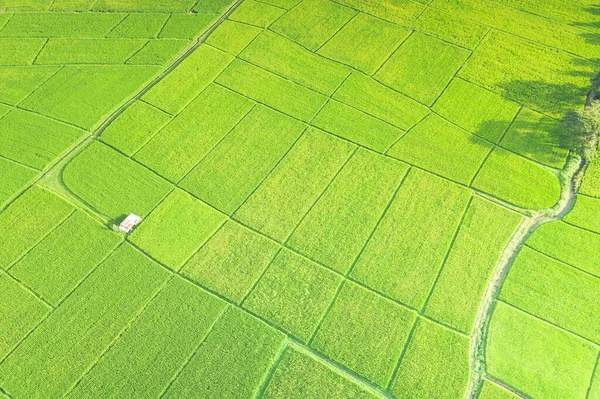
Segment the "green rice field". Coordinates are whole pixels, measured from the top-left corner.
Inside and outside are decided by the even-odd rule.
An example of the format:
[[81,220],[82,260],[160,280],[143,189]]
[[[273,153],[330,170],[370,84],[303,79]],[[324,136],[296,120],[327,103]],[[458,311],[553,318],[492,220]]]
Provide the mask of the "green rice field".
[[[562,118],[591,104],[593,79],[600,71],[600,1],[573,0],[0,0],[0,399],[211,398],[325,399],[600,399],[600,160],[584,161],[570,148]],[[142,218],[129,232],[121,224],[131,213]]]

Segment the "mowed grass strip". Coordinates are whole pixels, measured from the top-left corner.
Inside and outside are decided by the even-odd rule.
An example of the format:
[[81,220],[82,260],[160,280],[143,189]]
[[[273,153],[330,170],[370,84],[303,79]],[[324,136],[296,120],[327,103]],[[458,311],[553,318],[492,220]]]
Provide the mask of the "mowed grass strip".
[[412,169],[409,173],[389,208],[358,259],[350,275],[368,286],[408,305],[419,309],[423,306],[450,247],[454,236],[469,201],[470,191],[449,181],[419,170]]
[[246,115],[253,105],[251,101],[227,89],[211,84],[197,97],[171,122],[156,135],[136,154],[134,158],[163,176],[173,181],[180,181],[200,160],[204,158],[235,125]]
[[301,46],[272,32],[264,31],[240,54],[241,58],[264,68],[304,86],[330,96],[351,72],[349,68],[310,52]]
[[593,197],[600,198],[600,162],[596,161],[589,164],[582,182],[579,192],[582,194],[587,195]]
[[177,371],[193,353],[195,349],[227,306],[225,302],[209,294],[181,278],[176,276],[168,283],[121,337],[85,376],[67,398],[87,398],[99,396],[107,398],[120,398],[132,396],[158,397],[164,390]]
[[557,398],[585,398],[598,354],[598,347],[578,337],[520,311],[502,302],[498,302],[495,309],[489,331],[486,351],[487,369],[489,374],[530,397]]
[[48,191],[37,186],[33,186],[20,196],[7,208],[0,213],[0,254],[0,268],[6,269],[34,245],[69,216],[74,210],[72,206]]
[[28,96],[32,92],[61,68],[57,66],[22,66],[20,67],[0,67],[0,101],[7,104],[16,105]]
[[316,51],[352,18],[356,15],[356,11],[329,0],[303,0],[301,3],[286,13],[269,28],[273,31],[281,34],[312,51]]
[[293,348],[286,350],[283,358],[274,373],[264,393],[264,398],[269,399],[285,398],[294,399],[318,399],[322,398],[337,399],[355,398],[360,399],[376,398],[377,396],[338,371],[314,358],[315,357]]
[[31,65],[37,55],[44,45],[45,39],[16,38],[4,38],[0,37],[0,65],[19,66]]
[[408,29],[363,13],[360,13],[348,23],[330,40],[317,52],[319,54],[351,66],[370,75],[374,74],[377,70],[389,57],[395,50],[412,32]]
[[207,338],[177,378],[166,392],[163,398],[202,397],[212,396],[220,398],[229,398],[252,397],[256,396],[273,363],[285,345],[286,336],[243,311],[232,307],[216,324]]
[[465,184],[469,184],[492,149],[493,145],[465,131],[432,113],[400,139],[387,153],[391,156],[415,165],[455,181]]
[[126,14],[114,13],[89,13],[67,12],[45,13],[30,12],[26,13],[18,13],[13,16],[2,30],[0,36],[24,36],[45,38],[52,37],[103,37],[122,20],[125,18]]
[[0,361],[4,359],[15,346],[32,330],[36,327],[46,315],[50,312],[51,308],[45,304],[7,275],[0,274],[0,316],[3,321],[0,325],[0,333],[3,338],[0,342]]
[[235,59],[216,80],[216,82],[257,101],[274,108],[295,118],[308,122],[315,116],[326,102],[328,98],[319,93],[246,62]]
[[29,287],[37,294],[55,307],[121,242],[121,237],[82,212],[78,211],[73,214],[62,224],[46,237],[10,269],[10,273]]
[[600,234],[600,199],[589,197],[582,195],[576,195],[575,204],[571,211],[563,218],[564,221],[582,228],[590,230]]
[[426,308],[426,314],[431,317],[468,334],[472,331],[480,304],[495,268],[511,238],[524,219],[521,215],[479,197],[474,197],[462,223]]
[[180,39],[159,39],[157,40],[151,40],[143,47],[127,60],[124,64],[131,65],[159,65],[163,66],[168,64],[184,51],[190,44],[190,40]]
[[198,249],[226,220],[226,216],[188,194],[178,189],[170,194],[130,236],[130,241],[137,245],[157,260],[176,270],[180,269],[184,262],[192,256]]
[[391,56],[376,73],[375,77],[383,83],[405,94],[426,105],[431,105],[441,93],[468,57],[468,51],[435,38],[418,33],[413,33]]
[[146,44],[147,39],[110,39],[106,38],[98,39],[92,38],[88,39],[68,38],[51,38],[37,57],[35,63],[40,65],[59,64],[122,64],[132,55]]
[[313,125],[338,136],[374,150],[383,153],[404,133],[404,131],[392,125],[337,101],[333,100],[326,104],[312,122]]
[[142,96],[142,99],[173,115],[178,113],[213,81],[226,66],[232,61],[233,57],[230,55],[210,46],[203,45],[196,49],[188,56],[172,71]]
[[68,392],[86,370],[94,364],[97,359],[126,325],[134,317],[159,289],[168,277],[168,272],[127,244],[121,247],[109,258],[87,279],[0,365],[0,382],[5,390],[14,396],[31,397],[42,391],[47,397],[62,397]]
[[5,202],[9,200],[15,196],[31,182],[40,172],[34,169],[22,165],[7,159],[0,158],[0,169],[3,173],[0,176],[0,208],[3,208]]
[[285,115],[258,104],[207,156],[203,158],[181,182],[181,187],[189,191],[196,196],[227,214],[232,214],[262,181],[285,154],[305,129],[305,125]]
[[65,184],[70,190],[98,211],[114,219],[121,219],[132,213],[145,217],[167,194],[172,187],[169,183],[154,173],[102,143],[94,142],[81,153],[76,156],[64,169],[62,177]]
[[597,343],[600,342],[600,320],[596,317],[600,309],[600,304],[596,299],[597,294],[600,290],[600,279],[589,275],[553,259],[528,247],[523,247],[510,270],[508,278],[504,283],[500,295],[500,299],[565,329],[569,330]]
[[473,50],[489,29],[487,26],[464,20],[453,15],[437,9],[427,8],[423,12],[411,26],[415,30],[441,39],[460,46]]
[[169,17],[169,14],[163,13],[131,13],[120,24],[110,31],[110,32],[107,36],[111,38],[148,38],[146,39],[156,38],[162,28]]
[[228,20],[224,20],[206,39],[205,43],[228,53],[234,56],[237,56],[262,30],[260,28],[249,25]]
[[391,378],[396,365],[416,317],[415,313],[353,283],[347,282],[342,289],[311,343],[313,348],[354,371],[381,387],[385,387]]
[[298,141],[290,151],[269,176],[236,212],[234,217],[238,220],[281,242],[286,241],[290,234],[334,177],[349,157],[355,147],[349,143],[311,127]]
[[236,21],[263,28],[267,27],[285,13],[285,10],[265,3],[252,0],[247,0],[241,4],[236,9],[229,17],[230,20]]
[[310,211],[289,240],[289,245],[304,254],[342,273],[346,273],[360,252],[408,170],[406,165],[360,148],[342,170],[323,195]]
[[443,117],[476,135],[493,142],[498,142],[507,130],[520,108],[519,104],[505,99],[500,96],[464,80],[458,78],[453,80],[435,104],[433,110]]
[[376,117],[386,121],[402,129],[408,129],[412,127],[426,116],[430,112],[428,108],[404,95],[385,86],[364,74],[357,72],[353,72],[349,77],[335,93],[333,98]]
[[472,186],[477,189],[522,208],[533,209],[537,210],[551,208],[560,198],[560,184],[557,176],[549,170],[533,162],[500,148],[496,148],[483,165],[473,182]]
[[279,246],[272,241],[230,220],[185,264],[181,270],[182,274],[201,285],[239,304],[256,283],[277,253]]
[[468,388],[470,373],[470,343],[469,338],[425,319],[419,319],[418,323],[399,366],[395,379],[390,388],[391,392],[398,398],[432,397],[444,397],[455,398],[464,397]]

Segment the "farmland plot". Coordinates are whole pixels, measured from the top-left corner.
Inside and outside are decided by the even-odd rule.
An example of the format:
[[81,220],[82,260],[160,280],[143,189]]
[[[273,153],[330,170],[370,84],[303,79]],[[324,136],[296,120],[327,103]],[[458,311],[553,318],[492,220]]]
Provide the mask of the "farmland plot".
[[35,178],[38,174],[37,170],[33,169],[9,160],[8,159],[0,158],[0,168],[3,172],[0,176],[0,208],[2,208],[6,201],[10,199],[27,186],[29,182]]
[[589,197],[582,195],[577,195],[573,209],[567,214],[563,220],[566,222],[600,234],[600,199]]

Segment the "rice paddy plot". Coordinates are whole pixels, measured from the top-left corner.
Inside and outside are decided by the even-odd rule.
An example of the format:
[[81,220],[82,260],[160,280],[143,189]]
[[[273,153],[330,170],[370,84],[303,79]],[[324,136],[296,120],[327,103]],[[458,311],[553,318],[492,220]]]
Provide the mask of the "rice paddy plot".
[[53,37],[75,37],[79,38],[92,37],[104,37],[127,16],[126,14],[112,13],[78,13],[74,12],[38,13],[26,12],[24,13],[16,13],[8,22],[0,32],[0,36],[6,37],[19,36],[44,38]]
[[193,8],[195,4],[194,0],[163,0],[159,2],[151,0],[132,0],[128,1],[116,0],[98,0],[95,4],[93,8],[94,11],[111,11],[140,12],[154,12],[177,13],[187,13]]
[[100,39],[56,38],[51,38],[37,57],[35,61],[35,65],[70,64],[121,64],[123,63],[146,44],[147,40],[143,39],[110,39],[104,38]]
[[198,0],[194,6],[193,9],[194,12],[203,13],[216,13],[221,14],[225,12],[234,2],[233,0]]
[[370,14],[385,20],[406,26],[412,21],[426,8],[424,4],[420,4],[416,1],[404,0],[336,0],[336,2],[352,8],[357,9],[365,13]]
[[211,35],[207,37],[205,43],[228,53],[236,57],[262,30],[260,28],[249,25],[228,20],[225,20],[219,25]]
[[285,10],[265,3],[252,0],[246,0],[239,6],[236,9],[229,17],[230,20],[236,21],[264,28],[268,27],[272,23],[284,14]]
[[183,53],[185,49],[189,46],[190,41],[182,39],[160,39],[158,40],[151,40],[143,47],[127,60],[124,64],[131,65],[166,65],[179,55]]
[[45,39],[16,38],[6,38],[0,37],[0,66],[20,66],[31,65],[44,45]]
[[26,188],[26,187],[35,177],[39,175],[39,171],[25,166],[4,158],[0,158],[0,170],[2,170],[2,174],[0,174],[0,209],[3,209],[5,203],[15,196],[19,194],[21,190]]
[[162,13],[131,13],[113,29],[110,32],[107,36],[111,38],[145,38],[149,39],[156,38],[168,19],[170,15]]
[[595,162],[591,162],[588,166],[579,191],[582,194],[598,198],[600,198],[600,162],[596,161]]
[[25,66],[23,67],[0,67],[0,101],[7,104],[14,105],[18,104],[53,75],[61,68],[57,66]]
[[571,211],[563,218],[564,221],[582,228],[593,231],[600,234],[600,199],[589,197],[582,195],[576,195],[575,204]]
[[507,389],[500,386],[488,380],[484,380],[479,396],[480,399],[515,399],[519,397],[517,396]]
[[194,39],[198,37],[212,25],[219,17],[217,14],[190,13],[192,14],[173,14],[171,16],[163,27],[158,36],[159,38],[184,39]]
[[488,27],[484,25],[465,20],[449,13],[437,9],[427,8],[423,12],[411,26],[415,30],[438,38],[463,47],[473,50],[488,31]]
[[50,6],[50,11],[89,11],[96,2],[95,0],[57,0],[52,2],[49,6]]

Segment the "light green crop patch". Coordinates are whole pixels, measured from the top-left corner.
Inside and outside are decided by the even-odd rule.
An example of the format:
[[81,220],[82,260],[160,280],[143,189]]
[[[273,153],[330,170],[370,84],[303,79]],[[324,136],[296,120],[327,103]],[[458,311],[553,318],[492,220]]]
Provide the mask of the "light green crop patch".
[[374,74],[396,49],[412,32],[408,29],[365,14],[360,13],[347,24],[317,52],[322,55],[353,67],[370,75]]
[[562,219],[566,222],[600,234],[600,199],[589,197],[582,195],[576,195],[576,201],[574,206],[570,212]]
[[[121,247],[97,269],[14,351],[6,359],[0,366],[0,385],[14,396],[31,397],[41,392],[51,397],[63,397],[87,369],[91,367],[131,319],[135,317],[166,281],[168,274],[166,270],[150,260],[127,244]],[[50,373],[53,378],[46,378]]]
[[248,225],[279,241],[284,242],[325,189],[349,157],[355,147],[348,143],[333,136],[311,127],[299,140],[268,177],[240,208],[235,214],[235,218]]
[[285,154],[303,132],[305,125],[285,115],[262,106],[256,106],[236,127],[232,132],[228,135],[205,157],[199,163],[181,182],[181,186],[203,200],[227,214],[232,214],[259,185]]
[[250,315],[236,308],[232,308],[219,320],[206,340],[167,391],[163,397],[167,399],[189,397],[247,398],[256,396],[273,363],[278,355],[283,349],[286,339],[284,335]]
[[426,308],[426,314],[431,317],[455,328],[467,334],[472,332],[481,302],[494,270],[504,250],[517,229],[524,220],[523,216],[479,197],[474,197],[464,218],[446,261],[442,269]]
[[167,195],[171,188],[170,184],[149,170],[107,146],[98,142],[94,142],[66,166],[63,172],[63,179],[66,186],[74,193],[98,211],[118,221],[131,213],[144,217]]
[[334,399],[345,399],[349,398],[360,399],[373,399],[377,397],[363,387],[327,365],[308,355],[295,349],[288,349],[273,375],[264,393],[264,398],[269,399],[287,398],[292,399],[319,399],[323,398]]
[[56,121],[34,113],[15,109],[0,119],[0,155],[36,169],[44,169],[57,159],[87,134],[82,130],[67,124]]
[[591,379],[598,354],[598,347],[576,336],[526,314],[499,301],[496,306],[489,330],[486,353],[488,373],[530,397],[553,398],[584,398]]
[[362,249],[408,170],[407,166],[401,163],[366,150],[360,149],[347,164],[305,218],[289,240],[289,245],[306,255],[342,273],[347,272]]
[[469,384],[470,370],[470,342],[468,337],[460,335],[446,328],[425,319],[419,319],[418,323],[401,362],[395,379],[391,387],[391,391],[398,399],[421,397],[447,397],[457,398],[465,396]]
[[426,105],[431,105],[442,92],[465,61],[470,53],[466,50],[420,33],[413,33],[392,55],[378,71],[375,77],[383,83],[409,96]]
[[443,117],[476,135],[493,142],[498,142],[507,130],[520,108],[519,104],[505,99],[500,96],[461,79],[454,79],[435,104],[433,110]]
[[29,66],[25,67],[0,67],[0,101],[12,105],[16,105],[28,96],[32,92],[58,71],[61,67],[53,66]]
[[274,108],[295,118],[308,122],[313,119],[326,102],[328,98],[319,93],[246,62],[235,59],[215,81],[243,95]]
[[278,7],[290,10],[292,8],[302,1],[303,0],[262,0],[262,2]]
[[194,6],[193,11],[200,13],[218,13],[220,14],[225,12],[235,1],[233,0],[198,0]]
[[124,63],[128,65],[167,65],[179,55],[183,53],[190,43],[190,40],[178,39],[160,39],[156,40],[151,40]]
[[142,88],[158,71],[158,67],[140,66],[106,65],[101,66],[72,66],[65,67],[24,101],[21,105],[25,108],[71,123],[91,131],[98,126],[121,104]]
[[195,0],[162,0],[158,2],[154,0],[131,0],[127,1],[117,0],[98,0],[93,8],[94,11],[120,11],[143,12],[155,12],[178,13],[185,13],[190,11],[195,4]]
[[168,20],[158,36],[162,38],[194,39],[198,37],[210,27],[219,17],[217,14],[173,14]]
[[206,43],[230,54],[236,56],[262,31],[261,29],[253,26],[228,20],[224,20],[206,40]]
[[136,396],[159,397],[178,370],[193,353],[225,308],[227,304],[177,276],[168,283],[128,329],[100,360],[83,378],[68,397],[73,398],[108,397],[129,397],[134,391]]
[[121,114],[102,132],[101,139],[104,142],[116,148],[129,156],[133,155],[137,151],[172,119],[169,115],[152,106],[141,101],[136,101]]
[[142,99],[172,114],[177,114],[191,101],[211,83],[232,60],[234,58],[228,54],[209,46],[200,46],[163,79],[142,96]]
[[426,116],[430,112],[428,108],[404,95],[385,86],[373,79],[361,73],[353,72],[350,76],[335,93],[333,98],[376,117],[386,121],[402,129],[408,129],[412,127]]
[[2,172],[0,175],[0,209],[2,209],[6,201],[7,201],[18,194],[20,190],[24,189],[40,172],[9,160],[8,159],[0,158],[0,169]]
[[56,0],[50,3],[50,11],[89,11],[96,2],[95,0]]
[[389,208],[358,259],[350,275],[368,286],[410,306],[421,309],[433,286],[468,203],[471,194],[469,190],[446,180],[422,171],[413,169],[409,173]]
[[340,276],[284,248],[274,260],[242,306],[278,326],[306,342],[310,339],[333,299],[342,280]]
[[395,23],[406,26],[410,24],[425,8],[425,6],[415,1],[407,0],[337,0],[338,3],[357,9],[364,12]]
[[2,339],[0,342],[0,360],[3,360],[18,343],[45,318],[51,309],[15,281],[6,275],[0,273],[0,317],[3,321],[0,325],[0,332]]
[[583,179],[580,189],[580,194],[588,195],[593,197],[600,198],[600,162],[596,161],[589,164]]
[[241,58],[257,65],[306,87],[330,96],[342,83],[350,73],[349,68],[310,52],[301,46],[272,32],[264,31],[240,54]]
[[600,248],[600,235],[568,224],[563,222],[555,222],[546,224],[537,229],[532,236],[528,239],[527,244],[533,248],[555,259],[559,260],[596,276],[600,278],[600,253],[597,248]]
[[264,3],[252,0],[244,0],[229,17],[230,20],[241,22],[263,28],[267,27],[286,12],[280,8],[272,6]]
[[108,34],[108,37],[121,38],[148,38],[146,39],[156,38],[170,16],[168,14],[134,13],[128,15],[125,19]]
[[220,142],[248,112],[254,103],[231,91],[216,85],[210,85],[183,110],[174,120],[156,135],[135,155],[135,159],[141,162],[172,181],[179,181]]
[[72,213],[73,207],[49,192],[34,185],[18,198],[7,208],[0,213],[0,254],[0,268],[5,269],[27,252],[32,247]]
[[90,38],[85,39],[71,38],[51,38],[37,57],[35,61],[35,65],[92,64],[122,64],[131,56],[145,45],[147,41],[146,39],[110,39],[104,38],[100,39]]
[[189,278],[239,304],[252,288],[275,256],[278,250],[277,244],[234,222],[227,222],[182,268],[181,273]]
[[596,369],[594,373],[594,376],[590,384],[590,385],[587,398],[590,399],[596,399],[600,398],[600,371],[598,371],[598,367],[596,367]]
[[0,36],[24,36],[45,38],[52,37],[76,37],[80,38],[91,37],[101,38],[106,36],[110,31],[114,27],[125,18],[126,14],[108,13],[92,13],[58,12],[54,13],[19,13],[15,14],[0,33]]
[[44,39],[14,38],[4,38],[0,37],[0,65],[15,66],[31,65],[34,60],[44,45],[45,41]]
[[192,256],[198,249],[226,220],[226,216],[220,213],[201,201],[180,190],[175,190],[167,197],[133,233],[130,238],[131,242],[135,244],[159,261],[176,270],[180,269],[184,262]]
[[270,28],[273,31],[279,33],[300,44],[311,51],[316,51],[352,18],[356,15],[356,11],[338,4],[334,2],[325,0],[304,0],[302,3],[292,9],[276,21]]
[[412,28],[420,32],[428,34],[457,45],[473,50],[489,29],[487,26],[474,23],[437,9],[427,8],[412,25]]
[[490,143],[455,126],[435,114],[431,114],[404,136],[388,151],[389,155],[450,179],[468,185],[474,177],[493,147]]
[[491,154],[484,164],[473,182],[473,187],[517,206],[528,209],[547,209],[551,207],[559,200],[561,190],[558,177],[548,169],[533,162],[497,147]]
[[312,347],[368,379],[381,387],[385,387],[391,378],[396,365],[416,317],[414,313],[386,299],[355,284],[348,282],[342,289],[311,344]]
[[107,256],[111,253],[121,240],[120,236],[95,221],[80,211],[70,216],[67,220],[48,235],[10,269],[10,273],[29,287],[37,294],[55,307]]
[[561,169],[564,165],[569,154],[569,145],[565,136],[564,129],[560,122],[531,110],[524,108],[519,114],[500,144],[503,147],[531,159],[554,168]]
[[515,399],[520,398],[508,390],[496,384],[491,382],[488,380],[484,380],[482,388],[479,395],[479,399]]
[[404,131],[394,126],[337,101],[333,100],[326,104],[312,122],[315,126],[341,137],[361,145],[382,153],[386,151],[404,132]]
[[600,321],[596,316],[600,310],[600,303],[595,299],[600,291],[600,280],[596,278],[546,256],[525,246],[520,252],[510,271],[508,278],[504,283],[500,295],[500,299],[567,330],[572,331],[594,342],[600,342]]

